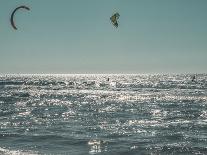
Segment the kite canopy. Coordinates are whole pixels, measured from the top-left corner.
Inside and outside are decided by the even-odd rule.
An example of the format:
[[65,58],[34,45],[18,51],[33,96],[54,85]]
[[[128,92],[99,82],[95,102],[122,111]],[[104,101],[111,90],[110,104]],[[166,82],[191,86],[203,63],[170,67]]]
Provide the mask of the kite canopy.
[[14,21],[14,16],[17,10],[22,9],[20,8],[25,9],[29,11],[31,9],[29,7],[25,6],[20,6],[18,7],[12,12],[10,20],[12,26],[16,31],[17,29],[17,28]]
[[118,26],[118,20],[120,16],[119,13],[116,13],[110,17],[110,19],[113,25],[117,28]]

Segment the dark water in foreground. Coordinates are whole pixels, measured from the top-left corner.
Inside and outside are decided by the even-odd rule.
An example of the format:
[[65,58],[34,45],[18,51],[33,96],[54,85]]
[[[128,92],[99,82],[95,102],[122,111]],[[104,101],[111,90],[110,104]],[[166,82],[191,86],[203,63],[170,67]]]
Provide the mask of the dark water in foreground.
[[[198,74],[195,82],[191,82],[192,75],[182,75],[8,75],[0,76],[0,154],[9,155],[26,155],[41,154],[50,155],[54,154],[83,155],[91,154],[112,155],[172,155],[207,154],[207,74]],[[110,83],[106,80],[110,76]]]

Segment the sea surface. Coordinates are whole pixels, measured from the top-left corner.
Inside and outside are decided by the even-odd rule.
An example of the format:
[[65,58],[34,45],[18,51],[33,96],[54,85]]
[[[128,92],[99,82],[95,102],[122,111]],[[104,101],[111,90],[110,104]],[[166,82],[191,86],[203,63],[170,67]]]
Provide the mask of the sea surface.
[[91,155],[189,155],[193,154],[198,155],[207,155],[207,74],[197,74],[195,80],[192,81],[193,74],[167,75],[100,75],[17,75],[0,75],[0,155]]

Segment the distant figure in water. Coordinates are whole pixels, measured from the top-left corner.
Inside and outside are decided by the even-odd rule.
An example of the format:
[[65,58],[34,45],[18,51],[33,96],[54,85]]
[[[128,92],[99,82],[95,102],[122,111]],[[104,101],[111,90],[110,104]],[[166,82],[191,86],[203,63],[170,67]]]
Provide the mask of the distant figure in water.
[[195,82],[196,78],[195,74],[194,76],[193,74],[192,81],[193,82]]
[[108,79],[107,77],[107,81],[110,81],[109,77]]

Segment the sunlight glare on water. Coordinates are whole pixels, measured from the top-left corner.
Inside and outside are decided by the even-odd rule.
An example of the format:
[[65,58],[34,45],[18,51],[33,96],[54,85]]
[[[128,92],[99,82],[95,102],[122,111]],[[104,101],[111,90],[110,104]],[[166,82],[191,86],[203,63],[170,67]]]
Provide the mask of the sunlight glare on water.
[[90,154],[149,154],[207,154],[207,81],[207,74],[198,74],[196,82],[191,82],[192,75],[188,74],[176,75],[92,75],[0,75],[0,153],[5,155],[10,154],[71,154],[75,155]]

